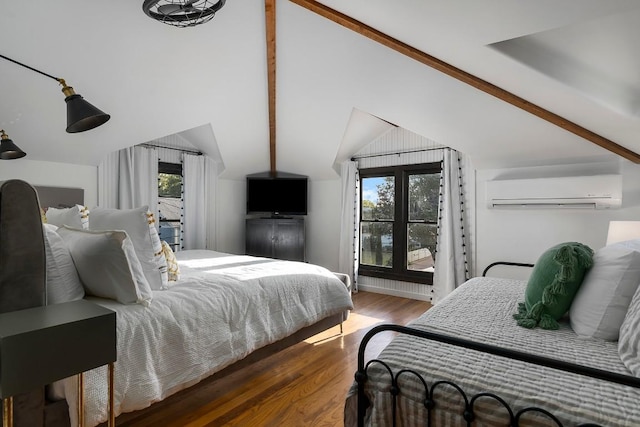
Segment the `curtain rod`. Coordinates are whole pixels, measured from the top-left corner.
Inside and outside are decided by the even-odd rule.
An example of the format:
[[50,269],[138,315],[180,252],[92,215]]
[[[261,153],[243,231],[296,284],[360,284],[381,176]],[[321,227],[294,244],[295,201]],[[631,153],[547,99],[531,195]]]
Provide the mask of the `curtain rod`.
[[192,153],[198,155],[203,155],[202,151],[197,150],[193,150],[188,148],[181,148],[165,146],[159,144],[143,143],[138,145],[141,146],[149,148],[159,148],[178,151],[189,153]]
[[388,153],[374,154],[355,156],[351,157],[351,161],[355,161],[355,160],[367,158],[387,156],[396,155],[406,154],[410,153],[423,152],[438,150],[443,150],[451,147],[435,147],[433,148],[429,148],[412,150],[392,152]]

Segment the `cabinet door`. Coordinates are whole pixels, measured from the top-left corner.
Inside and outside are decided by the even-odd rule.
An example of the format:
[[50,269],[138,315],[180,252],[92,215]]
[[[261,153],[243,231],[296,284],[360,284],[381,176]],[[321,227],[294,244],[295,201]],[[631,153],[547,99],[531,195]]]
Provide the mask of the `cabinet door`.
[[275,235],[274,257],[280,259],[299,261],[305,261],[305,242],[304,220],[280,220],[275,223],[274,237]]
[[274,257],[274,245],[275,241],[274,234],[274,224],[272,220],[256,219],[250,219],[246,221],[246,253],[249,255],[267,257]]

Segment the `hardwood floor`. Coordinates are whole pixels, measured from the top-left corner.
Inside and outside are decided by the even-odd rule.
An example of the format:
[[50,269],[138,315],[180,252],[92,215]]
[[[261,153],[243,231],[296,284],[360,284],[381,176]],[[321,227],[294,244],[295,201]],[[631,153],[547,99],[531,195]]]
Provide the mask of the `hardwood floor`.
[[[342,425],[344,400],[356,370],[358,346],[362,337],[371,327],[381,323],[408,324],[431,306],[428,302],[407,299],[366,292],[354,294],[354,308],[344,326],[344,334],[340,334],[339,327],[335,327],[220,379],[205,380],[197,386],[183,391],[146,409],[118,417],[116,424],[123,427],[139,427],[162,426],[170,427],[233,426],[294,426],[333,427]],[[370,341],[366,357],[375,357],[394,335],[386,332]]]

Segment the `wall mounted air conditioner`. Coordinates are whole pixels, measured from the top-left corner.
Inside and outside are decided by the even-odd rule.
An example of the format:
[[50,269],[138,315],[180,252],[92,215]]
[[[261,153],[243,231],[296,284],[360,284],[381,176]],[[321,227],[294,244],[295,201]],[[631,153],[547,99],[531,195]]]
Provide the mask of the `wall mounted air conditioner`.
[[495,180],[486,182],[486,195],[489,208],[579,208],[598,209],[619,208],[622,203],[622,175],[604,175],[561,177],[526,179]]

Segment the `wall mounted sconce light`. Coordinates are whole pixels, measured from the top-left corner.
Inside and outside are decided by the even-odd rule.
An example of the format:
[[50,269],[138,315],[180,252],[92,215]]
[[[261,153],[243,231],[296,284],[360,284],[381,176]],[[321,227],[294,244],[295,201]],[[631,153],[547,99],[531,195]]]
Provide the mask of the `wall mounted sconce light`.
[[[72,87],[68,86],[64,79],[58,78],[29,66],[19,62],[0,54],[2,58],[55,80],[63,86],[62,91],[65,96],[65,101],[67,105],[67,126],[66,131],[69,133],[75,133],[90,130],[103,124],[110,119],[110,116],[83,99],[81,95],[75,93]],[[3,145],[5,140],[3,135]]]
[[5,160],[9,160],[21,158],[27,155],[26,153],[16,146],[11,139],[7,135],[4,130],[0,130],[1,141],[0,142],[0,159]]

